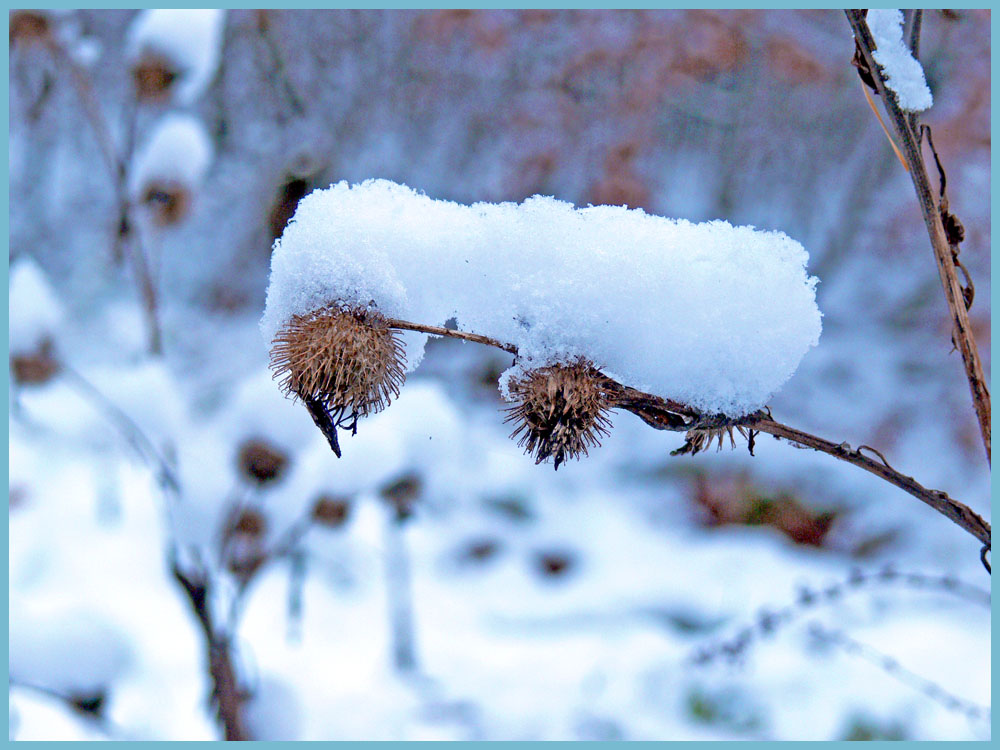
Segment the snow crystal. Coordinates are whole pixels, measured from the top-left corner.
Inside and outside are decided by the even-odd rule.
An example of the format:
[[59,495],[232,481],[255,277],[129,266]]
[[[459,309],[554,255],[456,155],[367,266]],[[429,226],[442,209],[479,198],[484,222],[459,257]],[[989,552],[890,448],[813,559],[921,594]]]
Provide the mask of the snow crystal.
[[696,224],[612,206],[582,207],[538,195],[521,203],[463,205],[426,196],[387,180],[371,180],[352,186],[342,182],[306,196],[275,247],[262,329],[268,340],[292,317],[332,302],[354,305],[374,304],[386,316],[439,326],[454,318],[460,328],[517,345],[522,365],[535,366],[584,356],[627,384],[711,412],[741,415],[760,407],[794,372],[803,355],[818,341],[822,321],[815,299],[815,279],[806,274],[807,253],[800,244],[779,232],[766,232],[718,221]]
[[217,9],[155,9],[142,11],[131,26],[129,37],[129,55],[135,61],[146,51],[162,55],[179,68],[180,77],[176,85],[178,100],[184,103],[192,103],[211,81],[218,67],[225,11]]
[[874,52],[874,59],[881,66],[886,77],[886,84],[896,95],[901,108],[912,112],[924,111],[932,106],[933,100],[931,92],[926,82],[922,66],[913,56],[903,40],[903,12],[898,9],[870,9],[867,16],[867,22],[877,48]]
[[137,197],[152,183],[173,183],[191,190],[199,184],[211,162],[213,150],[209,137],[200,121],[195,117],[181,113],[171,113],[162,118],[148,140],[136,156],[131,177],[131,191]]
[[9,274],[9,351],[12,355],[34,352],[47,338],[51,338],[63,319],[63,310],[52,288],[39,266],[30,258],[22,257],[12,264]]

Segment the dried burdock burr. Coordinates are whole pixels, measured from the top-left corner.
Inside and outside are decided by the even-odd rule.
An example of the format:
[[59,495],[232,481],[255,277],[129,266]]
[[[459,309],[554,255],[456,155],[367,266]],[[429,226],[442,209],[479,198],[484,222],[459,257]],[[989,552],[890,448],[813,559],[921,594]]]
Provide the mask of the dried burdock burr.
[[169,96],[171,87],[178,74],[173,64],[163,56],[146,50],[132,68],[133,81],[137,98],[142,101],[155,102],[165,101]]
[[51,338],[45,338],[32,350],[12,353],[10,357],[10,368],[14,381],[21,385],[39,385],[47,382],[58,373],[60,366],[54,352],[54,347]]
[[263,541],[267,531],[267,520],[259,510],[252,508],[247,508],[234,513],[226,527],[222,539],[226,568],[244,583],[250,580],[268,559],[264,549]]
[[357,420],[382,410],[397,396],[404,379],[404,350],[397,332],[388,327],[384,317],[372,308],[346,307],[330,305],[307,314],[294,316],[275,336],[271,350],[271,367],[286,394],[302,399],[338,457],[340,453],[335,428],[356,430]]
[[336,528],[345,524],[351,513],[351,503],[347,498],[322,495],[314,503],[311,513],[312,521],[317,525],[329,528]]
[[45,10],[12,10],[9,16],[9,42],[11,47],[21,44],[30,45],[43,42],[49,38],[51,31],[50,17]]
[[243,441],[238,452],[238,466],[241,473],[252,482],[261,485],[265,485],[279,479],[282,475],[288,463],[287,455],[263,439],[254,438]]
[[551,550],[547,551],[540,551],[534,554],[534,562],[537,572],[544,577],[553,578],[557,578],[562,576],[569,572],[573,567],[575,558],[573,554],[562,550]]
[[604,386],[605,378],[588,360],[580,359],[572,363],[552,365],[530,371],[521,377],[512,379],[509,386],[509,392],[517,404],[509,409],[505,422],[513,422],[517,425],[510,438],[519,438],[518,445],[534,457],[537,465],[552,457],[556,470],[566,459],[575,459],[588,454],[588,449],[600,445],[599,438],[608,434],[611,424],[607,414],[612,406]]
[[191,202],[191,195],[188,189],[182,184],[173,180],[163,181],[156,180],[147,184],[142,192],[142,202],[150,211],[154,222],[161,227],[170,226],[178,223],[187,215]]
[[423,488],[423,482],[419,476],[413,473],[404,475],[388,484],[382,488],[380,494],[392,507],[395,512],[396,520],[402,522],[409,518],[413,513],[415,504],[420,495]]

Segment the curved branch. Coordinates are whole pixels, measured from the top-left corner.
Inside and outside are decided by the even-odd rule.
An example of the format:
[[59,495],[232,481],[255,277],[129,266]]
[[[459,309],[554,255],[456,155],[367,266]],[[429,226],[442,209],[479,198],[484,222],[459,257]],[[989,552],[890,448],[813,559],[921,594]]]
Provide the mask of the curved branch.
[[[676,431],[743,426],[814,449],[861,468],[912,495],[951,520],[986,545],[990,545],[991,525],[966,505],[949,497],[946,492],[925,488],[912,478],[893,469],[878,452],[865,445],[854,451],[846,442],[838,444],[774,421],[769,412],[761,411],[739,418],[705,414],[685,404],[634,389],[607,377],[603,385],[611,407],[631,412],[654,429]],[[485,336],[388,318],[388,327],[449,337],[489,345],[517,355],[517,346]],[[874,452],[880,460],[864,455],[862,449]]]

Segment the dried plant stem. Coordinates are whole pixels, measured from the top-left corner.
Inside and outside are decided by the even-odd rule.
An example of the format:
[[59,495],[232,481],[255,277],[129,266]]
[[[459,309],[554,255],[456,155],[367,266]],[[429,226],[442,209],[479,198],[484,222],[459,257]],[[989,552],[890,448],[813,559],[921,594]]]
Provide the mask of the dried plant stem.
[[936,510],[970,533],[986,545],[990,545],[991,525],[966,505],[951,498],[945,492],[925,488],[914,479],[895,470],[881,458],[876,459],[862,453],[866,446],[853,449],[846,443],[836,444],[824,439],[779,423],[767,416],[758,416],[743,424],[749,427],[830,455],[863,469],[898,487]]
[[239,687],[232,659],[231,644],[229,638],[217,630],[210,608],[209,585],[206,579],[185,573],[175,559],[171,564],[171,573],[184,591],[200,625],[207,650],[208,665],[213,684],[213,696],[217,706],[219,719],[224,728],[225,740],[250,740],[243,723],[242,710],[243,694]]
[[893,93],[887,89],[883,72],[874,59],[873,52],[876,46],[865,19],[865,11],[847,9],[845,13],[853,29],[858,46],[871,72],[879,94],[902,149],[928,231],[952,320],[953,340],[962,357],[988,460],[991,462],[991,399],[957,273],[952,251],[942,222],[941,207],[930,184],[917,136]]
[[[607,378],[603,385],[608,394],[610,407],[631,412],[655,429],[675,431],[733,426],[742,426],[772,435],[818,451],[861,468],[899,488],[933,508],[989,547],[991,536],[991,525],[966,505],[949,497],[946,492],[925,488],[914,479],[892,468],[877,451],[866,446],[854,450],[846,443],[835,443],[788,426],[774,420],[769,413],[761,411],[734,420],[721,415],[707,415],[679,402],[642,392]],[[387,318],[388,327],[451,337],[492,346],[517,355],[517,346],[480,335]],[[877,454],[878,460],[864,454],[863,449]]]
[[516,347],[510,344],[504,343],[486,336],[449,329],[437,326],[417,324],[397,319],[388,318],[385,323],[391,328],[427,333],[433,335],[455,338],[495,347],[515,355],[517,351]]

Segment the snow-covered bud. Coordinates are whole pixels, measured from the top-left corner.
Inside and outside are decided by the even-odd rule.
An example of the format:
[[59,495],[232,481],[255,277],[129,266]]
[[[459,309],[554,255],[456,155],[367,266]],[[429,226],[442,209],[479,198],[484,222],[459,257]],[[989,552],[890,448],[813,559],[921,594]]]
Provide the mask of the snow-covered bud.
[[382,410],[397,396],[404,379],[404,349],[397,333],[388,327],[384,317],[372,309],[359,308],[345,309],[332,305],[305,315],[294,316],[275,336],[271,350],[271,367],[286,394],[323,404],[335,423],[345,417],[364,417]]
[[505,422],[513,422],[517,425],[510,438],[520,437],[518,445],[534,456],[537,465],[552,457],[556,470],[566,459],[588,454],[588,448],[600,445],[599,437],[607,435],[612,424],[606,415],[610,407],[607,395],[602,385],[604,379],[589,361],[581,359],[573,363],[549,366],[530,371],[522,377],[511,378],[509,393],[517,404],[509,409]]
[[174,113],[162,118],[136,156],[132,169],[130,191],[148,213],[153,223],[161,227],[176,225],[189,214],[196,193],[211,163],[213,152],[211,141],[201,121],[188,114]]
[[250,439],[243,442],[239,449],[238,458],[238,465],[241,473],[253,482],[260,485],[265,485],[281,477],[288,463],[288,456],[277,448],[262,439]]
[[60,369],[54,341],[56,332],[63,320],[64,313],[57,296],[42,271],[33,260],[23,257],[11,264],[9,294],[10,310],[9,333],[9,359],[11,375],[16,383],[23,384],[40,384],[49,381]]
[[217,72],[222,41],[225,11],[216,9],[152,9],[142,11],[135,17],[128,31],[127,46],[137,98],[141,101],[176,101],[182,104],[191,104],[202,94]]

